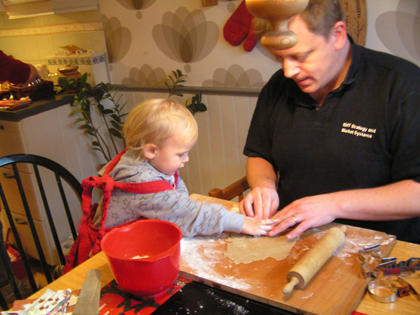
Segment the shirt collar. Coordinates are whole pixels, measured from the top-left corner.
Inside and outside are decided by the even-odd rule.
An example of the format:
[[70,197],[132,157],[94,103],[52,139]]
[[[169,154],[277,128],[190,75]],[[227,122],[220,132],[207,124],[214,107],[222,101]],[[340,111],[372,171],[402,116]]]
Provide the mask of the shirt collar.
[[352,48],[352,59],[351,64],[348,71],[345,79],[343,83],[341,84],[348,85],[352,84],[355,80],[355,77],[357,72],[360,67],[360,61],[362,57],[364,52],[363,47],[355,43],[351,36],[349,35],[348,35]]
[[315,101],[309,94],[302,92],[302,91],[296,83],[296,82],[289,78],[286,90],[286,94],[288,98],[292,98],[294,103],[300,106],[309,108],[313,108],[317,106],[316,102]]

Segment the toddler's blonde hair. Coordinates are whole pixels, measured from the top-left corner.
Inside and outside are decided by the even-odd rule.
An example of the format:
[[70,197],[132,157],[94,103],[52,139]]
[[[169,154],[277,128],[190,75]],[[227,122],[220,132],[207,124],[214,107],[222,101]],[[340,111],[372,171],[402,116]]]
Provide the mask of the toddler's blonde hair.
[[198,136],[198,127],[195,119],[191,113],[186,107],[171,99],[149,99],[144,101],[132,109],[129,113],[126,121],[123,127],[127,149],[132,150],[136,155],[139,162],[145,161],[144,150],[144,146],[149,143],[154,144],[159,147],[163,142],[170,138],[179,127],[182,127],[182,133],[179,138],[186,143],[190,142]]

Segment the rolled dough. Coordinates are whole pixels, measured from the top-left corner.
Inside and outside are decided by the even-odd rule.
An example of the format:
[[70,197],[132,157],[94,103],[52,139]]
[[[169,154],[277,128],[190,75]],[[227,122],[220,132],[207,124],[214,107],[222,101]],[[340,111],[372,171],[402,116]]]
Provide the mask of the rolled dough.
[[247,264],[254,261],[263,260],[269,257],[279,261],[286,258],[293,247],[298,237],[292,240],[288,240],[285,235],[270,237],[263,236],[259,237],[240,235],[236,235],[225,240],[227,244],[227,249],[225,253],[225,256],[236,264],[242,263]]

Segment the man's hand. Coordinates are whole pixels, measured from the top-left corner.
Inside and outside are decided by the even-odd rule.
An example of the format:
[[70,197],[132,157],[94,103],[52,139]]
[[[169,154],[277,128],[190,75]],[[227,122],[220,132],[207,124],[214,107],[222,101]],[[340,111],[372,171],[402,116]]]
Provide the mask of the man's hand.
[[307,197],[295,201],[284,208],[272,217],[272,219],[276,219],[280,222],[267,234],[270,236],[276,235],[297,224],[297,227],[287,234],[287,238],[292,239],[300,234],[309,228],[318,227],[330,223],[336,219],[340,210],[338,203],[335,197],[337,194],[324,194],[322,195]]
[[25,83],[26,86],[36,80],[34,79],[40,78],[40,76],[37,70],[32,64],[28,64],[30,68],[30,73],[28,78],[26,82]]
[[354,220],[376,221],[379,220],[401,220],[420,216],[420,183],[410,180],[406,180],[379,187],[341,191],[302,198],[293,202],[274,215],[271,219],[278,219],[279,223],[268,233],[268,237],[278,234],[291,227],[297,225],[287,236],[291,239],[308,229],[324,225],[330,223],[336,219],[340,218]]
[[271,188],[261,187],[256,187],[240,202],[239,207],[240,213],[247,215],[245,216],[253,217],[256,219],[268,219],[275,213],[279,206],[279,197],[276,190]]
[[240,203],[239,208],[240,212],[244,215],[258,219],[267,219],[271,217],[279,207],[279,197],[276,189],[277,175],[272,165],[265,159],[257,157],[249,157],[247,161],[247,180],[249,185],[252,189]]

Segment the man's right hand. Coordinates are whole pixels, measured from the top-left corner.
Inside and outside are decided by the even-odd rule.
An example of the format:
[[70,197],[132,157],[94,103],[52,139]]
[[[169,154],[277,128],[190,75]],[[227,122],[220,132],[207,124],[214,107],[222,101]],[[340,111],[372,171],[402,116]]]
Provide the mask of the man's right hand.
[[36,79],[41,77],[38,72],[36,68],[32,64],[28,64],[30,68],[30,72],[29,76],[27,80],[24,84],[27,85],[34,82],[35,80]]
[[278,194],[276,190],[272,188],[262,187],[254,187],[239,204],[239,209],[241,213],[247,216],[252,217],[259,220],[264,219],[269,219],[277,210],[279,206],[279,198]]

